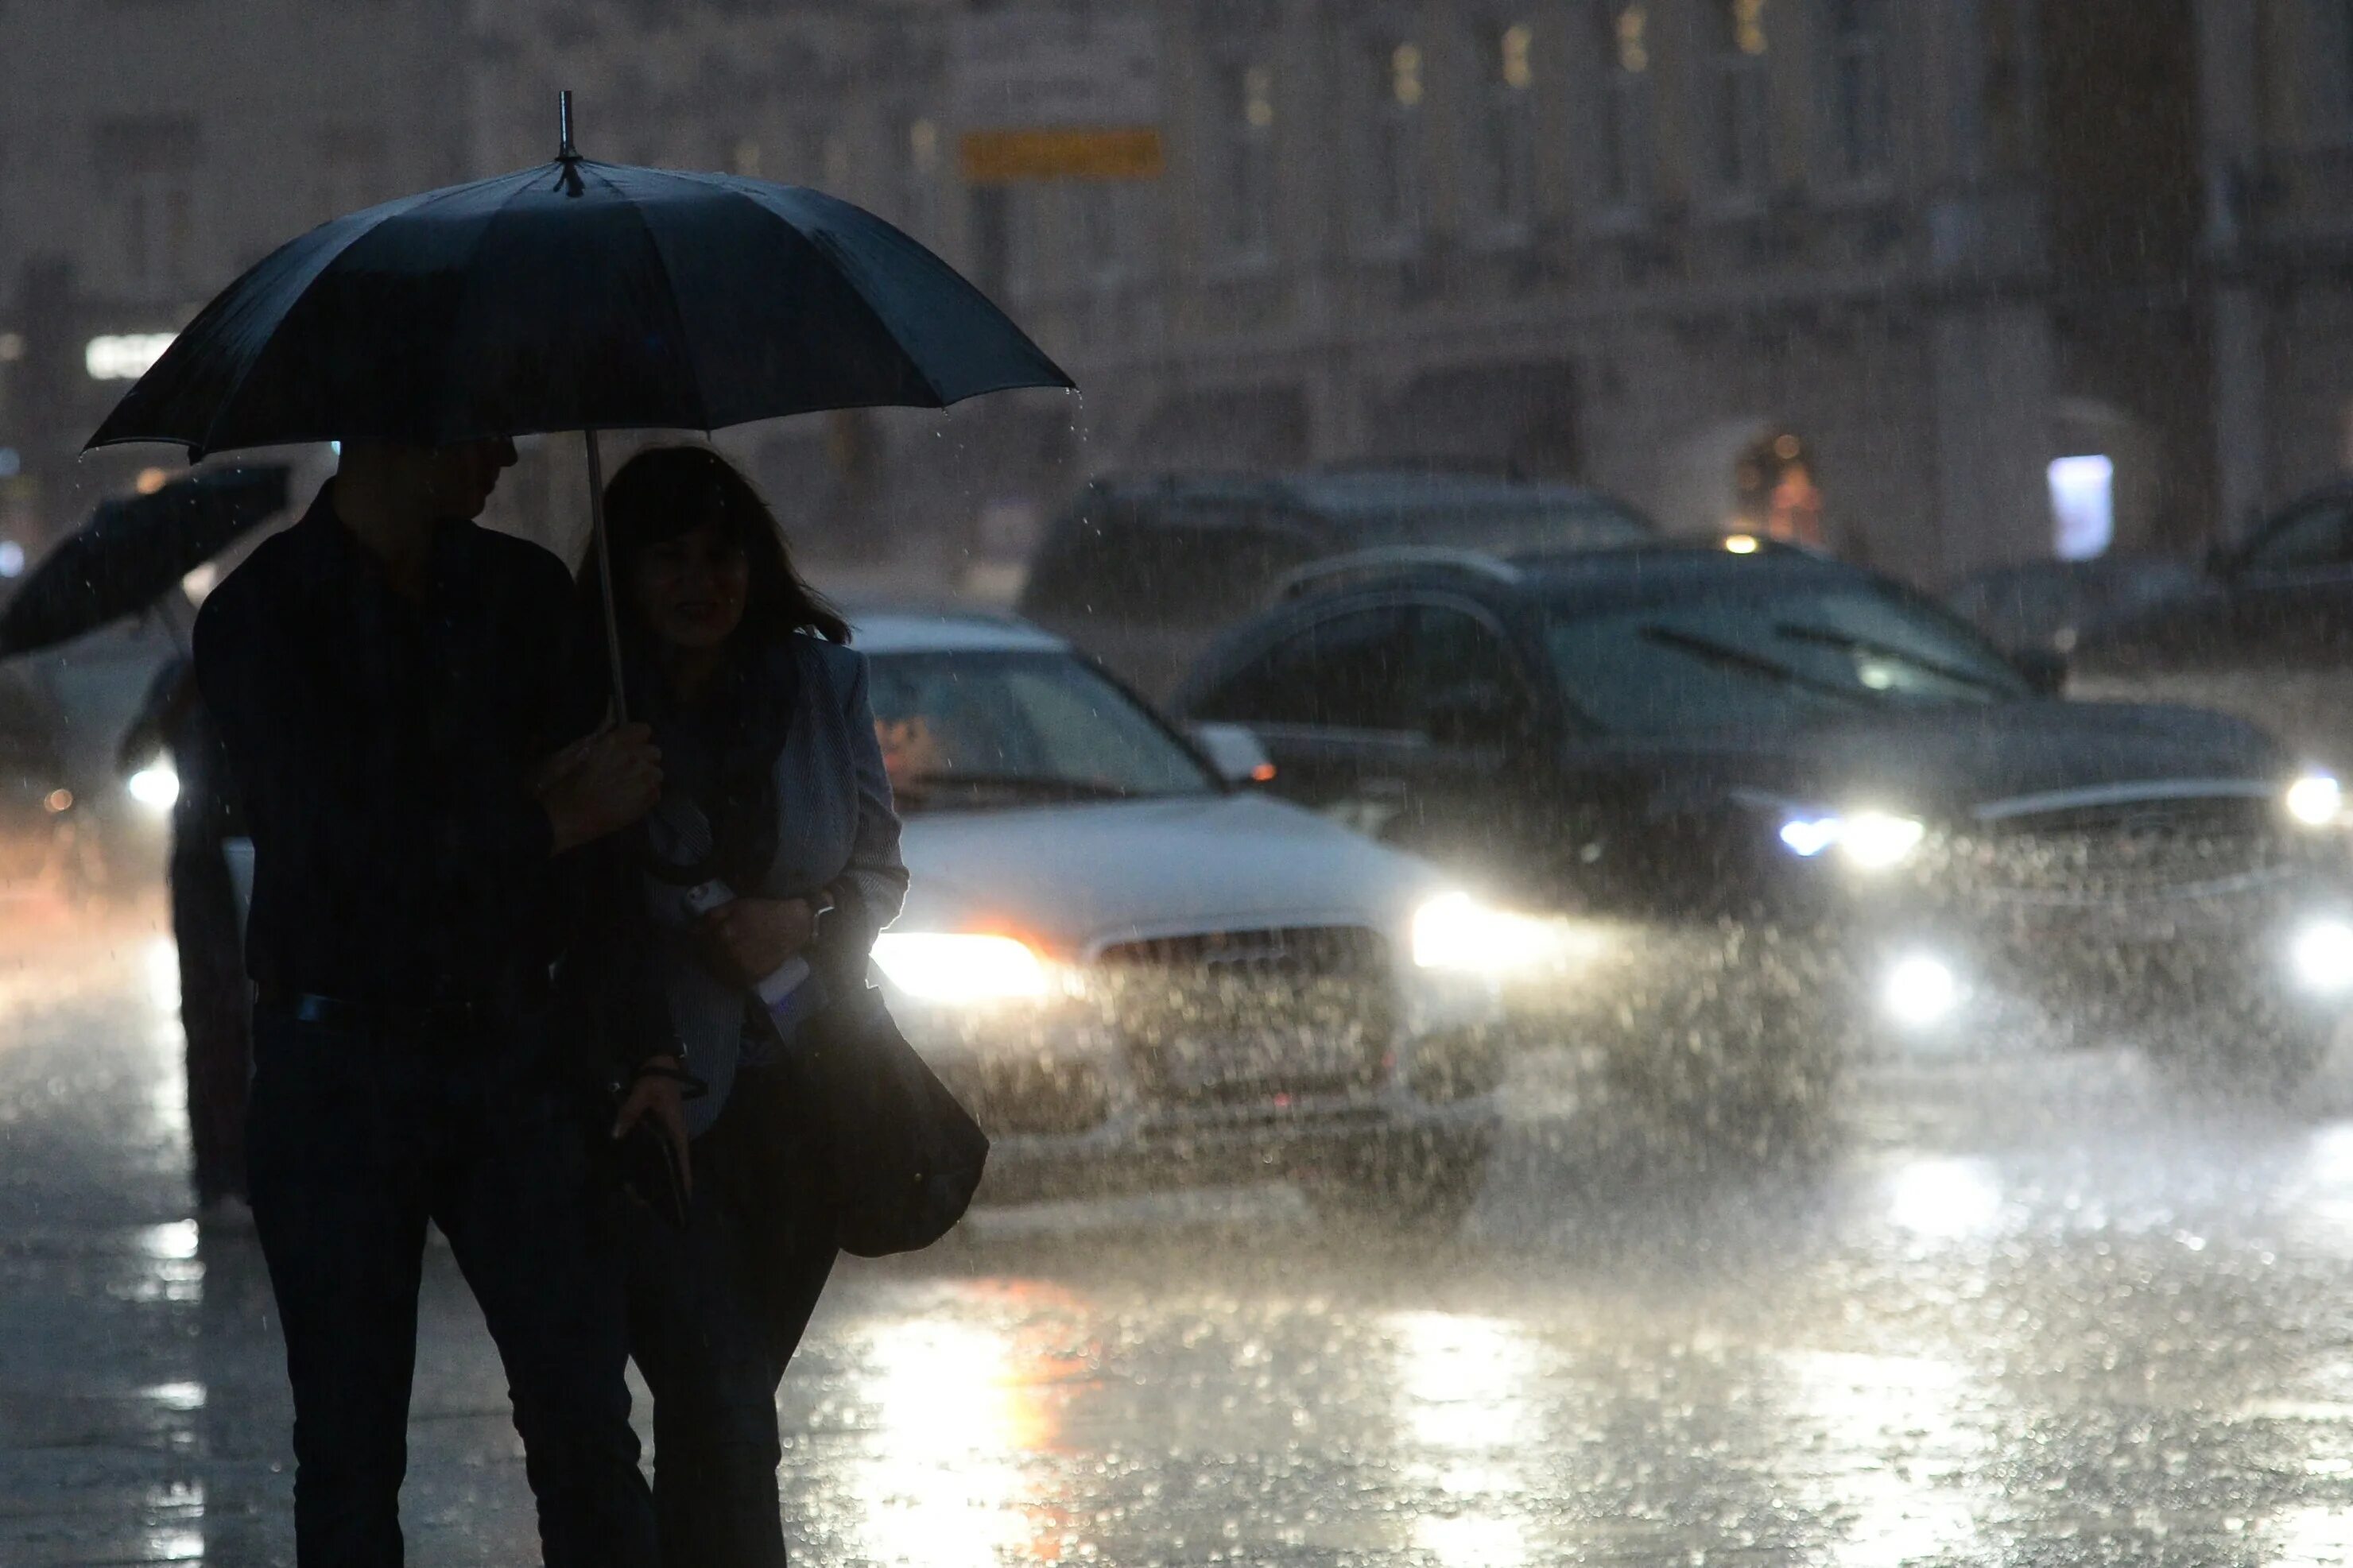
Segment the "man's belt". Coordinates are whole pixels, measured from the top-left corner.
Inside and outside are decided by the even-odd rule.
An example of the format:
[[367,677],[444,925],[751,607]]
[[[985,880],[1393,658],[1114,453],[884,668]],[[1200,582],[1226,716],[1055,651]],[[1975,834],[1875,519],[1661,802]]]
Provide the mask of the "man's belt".
[[463,1035],[513,1021],[533,1007],[535,1000],[518,992],[500,995],[408,1005],[355,1001],[264,984],[256,989],[256,1014],[274,1019],[343,1032],[401,1036]]

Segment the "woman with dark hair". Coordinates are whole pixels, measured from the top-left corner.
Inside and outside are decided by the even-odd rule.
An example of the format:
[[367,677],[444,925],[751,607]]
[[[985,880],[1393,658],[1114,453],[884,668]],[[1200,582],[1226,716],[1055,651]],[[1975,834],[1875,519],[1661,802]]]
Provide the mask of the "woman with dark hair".
[[[655,912],[672,1023],[706,1094],[688,1103],[691,1150],[686,1226],[634,1205],[628,1216],[631,1350],[654,1396],[656,1495],[665,1564],[710,1568],[785,1563],[777,1488],[776,1388],[836,1255],[830,1226],[794,1164],[797,1139],[778,1112],[781,1054],[790,1047],[795,1002],[826,984],[862,985],[867,950],[898,910],[907,883],[890,789],[869,704],[865,660],[848,647],[848,625],[795,571],[776,521],[755,490],[723,456],[699,446],[641,451],[615,474],[605,497],[628,711],[649,723],[665,762],[664,800],[647,826],[646,895]],[[593,562],[582,583],[583,608],[601,642],[603,588]]]

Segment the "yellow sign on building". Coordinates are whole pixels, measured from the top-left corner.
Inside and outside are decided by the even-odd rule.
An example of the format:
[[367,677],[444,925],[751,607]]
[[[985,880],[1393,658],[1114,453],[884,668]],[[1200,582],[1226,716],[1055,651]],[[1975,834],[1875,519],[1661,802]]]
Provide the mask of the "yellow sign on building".
[[966,132],[960,139],[960,166],[965,180],[976,185],[1057,179],[1131,181],[1159,178],[1165,169],[1162,138],[1156,128],[1060,128]]
[[1159,178],[1164,169],[1160,49],[1157,24],[1148,16],[1098,13],[1057,5],[1016,4],[959,18],[954,31],[952,81],[961,172],[967,182],[984,185],[1053,180],[1135,181]]

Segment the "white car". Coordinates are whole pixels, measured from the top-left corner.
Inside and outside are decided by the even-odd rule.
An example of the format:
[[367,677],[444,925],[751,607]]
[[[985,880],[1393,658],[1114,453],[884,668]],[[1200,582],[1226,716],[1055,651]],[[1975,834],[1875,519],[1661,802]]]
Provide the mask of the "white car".
[[1293,1179],[1323,1208],[1450,1223],[1475,1198],[1495,1125],[1502,1008],[1493,967],[1513,918],[1472,900],[1431,868],[1248,786],[1271,771],[1245,732],[1181,734],[1070,645],[1022,622],[988,616],[878,613],[854,617],[900,808],[913,886],[902,916],[877,942],[873,969],[907,1037],[980,1119],[995,1141],[984,1200],[1013,1201],[1147,1187]]

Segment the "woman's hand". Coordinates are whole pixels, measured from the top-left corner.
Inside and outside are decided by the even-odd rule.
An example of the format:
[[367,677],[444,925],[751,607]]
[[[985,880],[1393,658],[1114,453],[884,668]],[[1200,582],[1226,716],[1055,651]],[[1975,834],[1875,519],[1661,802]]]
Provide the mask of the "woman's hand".
[[815,934],[816,912],[808,900],[795,898],[781,900],[740,898],[705,916],[700,927],[711,955],[745,984],[755,983],[805,951]]
[[642,1065],[664,1070],[638,1075],[630,1084],[619,1110],[611,1135],[617,1141],[623,1139],[638,1121],[649,1116],[675,1152],[684,1190],[692,1192],[691,1147],[684,1118],[681,1083],[672,1075],[683,1069],[677,1058],[660,1054]]

